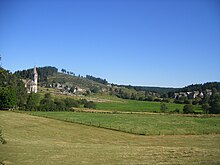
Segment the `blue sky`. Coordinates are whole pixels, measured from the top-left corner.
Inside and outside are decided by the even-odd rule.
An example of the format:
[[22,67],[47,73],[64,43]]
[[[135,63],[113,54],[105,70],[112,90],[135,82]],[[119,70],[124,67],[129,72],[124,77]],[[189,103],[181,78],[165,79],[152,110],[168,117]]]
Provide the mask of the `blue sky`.
[[38,66],[54,66],[60,69],[64,68],[77,74],[85,75],[87,74],[107,79],[110,83],[152,86],[179,87],[197,83],[202,83],[210,81],[220,81],[220,0],[18,0],[0,0],[0,53],[2,57],[2,66],[11,71],[21,70]]

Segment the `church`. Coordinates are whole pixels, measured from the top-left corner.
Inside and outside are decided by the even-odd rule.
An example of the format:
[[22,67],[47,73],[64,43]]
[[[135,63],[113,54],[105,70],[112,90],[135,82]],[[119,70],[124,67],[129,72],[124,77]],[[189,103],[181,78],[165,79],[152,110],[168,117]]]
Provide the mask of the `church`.
[[33,73],[33,80],[29,80],[25,82],[25,86],[27,90],[27,93],[37,93],[37,87],[38,75],[37,71],[36,66],[34,66]]

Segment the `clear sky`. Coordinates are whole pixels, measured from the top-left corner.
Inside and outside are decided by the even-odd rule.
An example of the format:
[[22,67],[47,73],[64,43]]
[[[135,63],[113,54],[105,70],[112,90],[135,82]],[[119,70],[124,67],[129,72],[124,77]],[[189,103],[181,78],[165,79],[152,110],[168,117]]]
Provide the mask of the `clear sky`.
[[11,71],[21,70],[31,68],[35,65],[38,66],[54,66],[61,70],[62,68],[84,76],[87,74],[107,79],[111,83],[152,86],[182,87],[187,85],[212,81],[220,81],[220,0],[0,0],[0,53],[2,57],[2,66]]

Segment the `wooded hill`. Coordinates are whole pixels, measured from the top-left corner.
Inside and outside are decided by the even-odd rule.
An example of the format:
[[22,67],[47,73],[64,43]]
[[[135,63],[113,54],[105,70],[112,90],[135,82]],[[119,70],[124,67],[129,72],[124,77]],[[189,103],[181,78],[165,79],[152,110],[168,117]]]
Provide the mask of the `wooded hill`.
[[[112,95],[116,95],[118,97],[127,99],[144,100],[148,100],[152,101],[156,98],[168,98],[173,97],[174,92],[184,92],[203,91],[207,89],[220,91],[220,82],[209,82],[204,84],[200,84],[190,85],[183,88],[173,88],[157,87],[137,86],[127,85],[109,84],[107,80],[102,78],[96,77],[90,75],[86,75],[86,77],[80,76],[81,75],[76,76],[72,71],[68,71],[65,69],[61,69],[62,73],[55,67],[49,66],[44,67],[37,67],[38,76],[39,80],[38,80],[40,85],[48,87],[53,87],[57,85],[56,83],[63,85],[67,88],[78,88],[83,89],[86,93],[91,92],[96,93],[103,92],[107,92]],[[28,79],[33,79],[33,69],[26,69],[28,70],[16,71],[14,74],[21,78]]]
[[194,84],[184,87],[178,90],[182,92],[187,92],[200,91],[204,91],[208,89],[211,90],[215,90],[219,92],[220,92],[220,82],[206,82],[208,83],[200,84]]
[[[109,84],[107,80],[102,78],[96,77],[90,75],[86,75],[86,77],[81,76],[77,76],[71,71],[67,71],[66,69],[62,69],[60,73],[56,67],[48,66],[44,67],[41,67],[37,68],[37,70],[39,77],[39,84],[42,86],[50,87],[54,87],[58,85],[64,85],[66,89],[67,88],[76,88],[84,90],[87,94],[90,92],[96,93],[103,92],[107,92],[112,95],[116,95],[118,97],[127,99],[144,100],[148,100],[152,101],[156,97],[161,97],[168,92],[177,90],[177,88],[173,88],[153,87],[135,86],[127,85]],[[16,71],[15,74],[19,77],[25,79],[32,79],[33,77],[33,69],[26,69],[28,70]]]

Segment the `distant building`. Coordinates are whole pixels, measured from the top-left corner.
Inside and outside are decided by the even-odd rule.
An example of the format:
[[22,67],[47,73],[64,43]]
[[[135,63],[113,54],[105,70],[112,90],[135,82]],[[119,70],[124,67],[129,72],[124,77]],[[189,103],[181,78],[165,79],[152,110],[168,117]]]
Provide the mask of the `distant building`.
[[212,90],[208,89],[206,89],[206,94],[209,96],[213,95],[212,94]]
[[27,90],[27,93],[37,93],[37,88],[38,74],[36,68],[36,67],[35,65],[33,72],[33,80],[31,80],[25,81],[25,86]]

